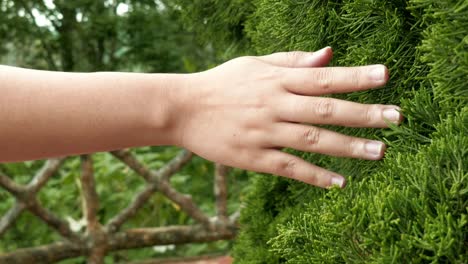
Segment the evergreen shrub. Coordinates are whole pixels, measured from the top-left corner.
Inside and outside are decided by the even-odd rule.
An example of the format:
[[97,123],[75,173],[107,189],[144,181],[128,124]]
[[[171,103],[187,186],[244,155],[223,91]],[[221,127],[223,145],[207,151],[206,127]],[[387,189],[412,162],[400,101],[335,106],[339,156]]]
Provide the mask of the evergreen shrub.
[[289,50],[314,50],[331,45],[336,53],[332,65],[350,66],[382,63],[388,66],[392,77],[385,88],[336,96],[343,99],[366,103],[399,104],[406,119],[401,126],[388,129],[365,129],[329,127],[334,130],[350,135],[386,141],[388,148],[385,159],[379,162],[330,157],[291,150],[287,150],[313,163],[346,176],[349,183],[344,190],[335,189],[325,190],[309,186],[302,183],[269,175],[256,175],[241,216],[241,232],[234,250],[235,263],[468,263],[468,17],[468,0],[349,0],[337,1],[315,0],[254,0],[249,5],[250,13],[242,24],[244,28],[244,37],[250,41],[250,46],[260,54]]

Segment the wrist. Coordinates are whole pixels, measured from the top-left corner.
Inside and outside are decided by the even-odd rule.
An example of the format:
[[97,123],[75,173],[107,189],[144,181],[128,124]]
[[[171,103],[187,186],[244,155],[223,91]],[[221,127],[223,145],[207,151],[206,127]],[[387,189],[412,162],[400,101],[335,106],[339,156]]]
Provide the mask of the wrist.
[[146,127],[148,127],[148,136],[151,140],[151,145],[167,145],[182,146],[183,130],[184,120],[188,112],[188,103],[190,100],[188,94],[190,87],[191,74],[154,74],[149,89],[149,93],[148,97],[151,102],[149,103],[150,109],[145,110],[146,114],[144,116]]

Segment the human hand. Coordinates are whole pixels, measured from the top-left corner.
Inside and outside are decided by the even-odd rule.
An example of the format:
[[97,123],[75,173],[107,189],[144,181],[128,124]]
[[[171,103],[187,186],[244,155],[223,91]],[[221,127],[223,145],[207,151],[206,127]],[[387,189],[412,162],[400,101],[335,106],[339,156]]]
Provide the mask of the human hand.
[[298,157],[281,151],[283,147],[335,156],[375,160],[382,159],[386,147],[382,142],[348,136],[306,124],[325,125],[338,125],[352,127],[368,127],[383,128],[388,126],[388,122],[399,124],[402,118],[397,106],[373,104],[368,105],[318,96],[327,94],[353,92],[375,88],[384,85],[388,79],[388,69],[382,65],[376,65],[356,67],[326,67],[332,56],[332,48],[326,48],[314,53],[299,52],[279,53],[257,57],[242,57],[227,62],[211,70],[187,76],[188,86],[181,93],[178,118],[177,144],[186,148],[207,159],[227,165],[253,171],[276,174],[321,187],[328,187],[332,185],[345,186],[345,180],[343,176],[311,164]]

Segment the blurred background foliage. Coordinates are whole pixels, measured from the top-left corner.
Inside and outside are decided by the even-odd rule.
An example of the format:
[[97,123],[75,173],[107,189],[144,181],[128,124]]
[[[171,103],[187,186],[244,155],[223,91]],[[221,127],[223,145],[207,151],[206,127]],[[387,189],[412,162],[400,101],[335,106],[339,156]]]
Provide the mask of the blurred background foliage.
[[174,72],[193,71],[206,68],[214,61],[213,50],[208,44],[199,45],[195,40],[195,34],[183,28],[180,7],[166,4],[162,1],[124,1],[118,0],[96,1],[90,0],[68,1],[63,0],[57,1],[48,0],[42,1],[14,0],[16,1],[1,0],[0,5],[0,35],[2,40],[0,48],[0,57],[3,63],[44,69],[74,71],[112,71],[121,70],[128,71],[135,70],[149,72]]
[[[102,1],[88,0],[66,1],[0,0],[0,64],[48,70],[90,72],[95,71],[162,72],[193,72],[207,69],[219,63],[221,59],[234,56],[237,48],[225,49],[214,41],[200,41],[199,34],[204,22],[188,24],[187,16],[200,2],[188,2],[183,6],[176,1],[122,0],[108,0]],[[93,156],[97,189],[100,200],[99,215],[101,222],[105,222],[127,206],[137,192],[143,188],[145,182],[126,166],[107,153],[99,153]],[[79,188],[80,163],[78,157],[70,157],[58,174],[53,177],[41,191],[38,197],[42,204],[71,223],[73,228],[84,229]],[[213,173],[215,165],[200,158],[196,157],[170,180],[174,187],[184,193],[189,193],[204,212],[214,215]],[[0,239],[0,253],[22,248],[41,245],[58,240],[60,236],[29,213],[23,213],[16,223]],[[155,227],[169,225],[189,224],[194,222],[174,204],[161,195],[157,194],[123,227]],[[230,249],[232,242],[222,241],[211,243],[129,250],[112,254],[106,259],[107,263],[162,256],[189,256],[211,253],[224,253]],[[172,147],[146,147],[132,150],[143,163],[153,169],[160,168],[177,154],[179,149]],[[0,164],[0,171],[8,175],[19,183],[27,183],[45,161],[30,161],[22,163]],[[246,172],[234,169],[229,174],[229,213],[235,212],[242,198],[242,190],[247,184]],[[12,206],[14,199],[7,192],[0,190],[0,216]],[[65,263],[84,263],[84,258],[62,262]],[[227,32],[222,40],[227,43],[230,37]],[[233,32],[242,31],[233,27]]]

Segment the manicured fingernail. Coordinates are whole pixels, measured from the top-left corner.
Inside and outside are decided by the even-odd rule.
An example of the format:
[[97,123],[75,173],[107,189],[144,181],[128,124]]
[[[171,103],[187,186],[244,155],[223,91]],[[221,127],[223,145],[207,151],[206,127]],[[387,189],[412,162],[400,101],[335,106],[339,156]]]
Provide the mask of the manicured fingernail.
[[304,66],[318,65],[316,64],[322,60],[321,56],[322,57],[325,56],[327,53],[327,49],[330,49],[330,47],[326,47],[314,52],[311,52],[309,56],[304,57]]
[[335,185],[341,188],[344,188],[345,187],[345,183],[346,183],[344,178],[339,176],[333,176],[331,180],[332,187],[334,185]]
[[401,113],[395,109],[387,109],[383,110],[382,114],[385,120],[386,119],[394,123],[399,124],[401,120]]
[[317,61],[317,57],[320,57],[325,55],[326,53],[326,49],[329,47],[326,47],[312,53],[306,59],[306,64],[308,65],[313,64]]
[[382,65],[375,65],[377,66],[373,66],[368,73],[370,79],[371,79],[378,82],[384,81],[385,77],[386,68]]
[[321,49],[315,52],[314,51],[314,55],[319,56],[325,55],[325,54],[327,50],[327,49],[331,48],[328,46],[326,47]]
[[385,150],[385,144],[379,141],[370,141],[366,143],[365,144],[365,150],[371,158],[380,158],[382,157]]

